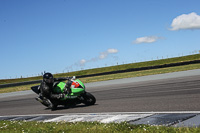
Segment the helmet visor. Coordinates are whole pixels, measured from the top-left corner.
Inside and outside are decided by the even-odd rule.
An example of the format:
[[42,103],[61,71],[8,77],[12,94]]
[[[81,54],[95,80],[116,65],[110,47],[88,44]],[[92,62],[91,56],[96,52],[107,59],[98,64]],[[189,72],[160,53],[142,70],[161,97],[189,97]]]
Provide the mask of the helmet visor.
[[50,79],[45,79],[45,82],[50,84],[51,83],[55,82],[54,81],[54,79],[52,78],[48,78]]

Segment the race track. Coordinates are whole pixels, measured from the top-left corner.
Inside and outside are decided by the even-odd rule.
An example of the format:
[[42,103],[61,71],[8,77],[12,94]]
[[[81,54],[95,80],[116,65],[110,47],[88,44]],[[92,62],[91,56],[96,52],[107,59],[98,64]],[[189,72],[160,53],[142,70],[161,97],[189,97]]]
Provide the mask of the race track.
[[[35,100],[36,94],[30,91],[25,95],[11,95],[6,98],[6,94],[0,94],[0,112],[1,116],[10,115],[19,115],[42,114],[55,114],[78,113],[89,113],[112,112],[152,112],[189,111],[200,111],[200,75],[194,71],[190,72],[196,74],[191,74],[188,70],[187,74],[177,73],[170,74],[164,75],[166,74],[158,75],[156,79],[155,76],[146,76],[138,78],[133,78],[125,80],[119,80],[96,83],[86,85],[89,91],[95,96],[97,100],[96,105],[90,106],[79,105],[73,108],[64,108],[60,107],[57,111],[52,111],[46,108]],[[177,74],[181,76],[173,76]],[[139,80],[142,79],[147,79],[148,80]]]

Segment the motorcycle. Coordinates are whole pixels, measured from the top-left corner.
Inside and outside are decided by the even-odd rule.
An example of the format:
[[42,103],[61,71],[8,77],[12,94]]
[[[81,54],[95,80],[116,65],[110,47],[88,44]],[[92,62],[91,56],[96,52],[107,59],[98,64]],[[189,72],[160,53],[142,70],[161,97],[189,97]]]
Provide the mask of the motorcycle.
[[[54,105],[54,109],[57,108],[58,105],[63,105],[67,107],[67,106],[80,104],[82,103],[88,106],[90,105],[94,105],[96,102],[96,98],[90,93],[85,91],[85,86],[79,79],[75,79],[75,76],[67,79],[71,81],[71,93],[69,94],[65,94],[65,97],[63,99],[55,100],[51,100]],[[55,82],[53,86],[53,93],[60,94],[60,93],[64,93],[64,91],[66,88],[66,86],[67,82]],[[39,95],[40,95],[40,85],[36,86],[33,86],[31,87],[32,91]],[[45,104],[42,105],[46,106]]]

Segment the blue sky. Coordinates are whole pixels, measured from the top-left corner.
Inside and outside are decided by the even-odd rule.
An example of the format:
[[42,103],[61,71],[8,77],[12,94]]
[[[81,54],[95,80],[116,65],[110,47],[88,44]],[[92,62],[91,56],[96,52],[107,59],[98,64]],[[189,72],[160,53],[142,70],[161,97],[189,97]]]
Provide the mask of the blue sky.
[[0,79],[14,78],[35,76],[44,71],[48,72],[57,73],[108,66],[126,63],[138,62],[160,58],[174,57],[182,55],[186,55],[199,52],[200,48],[200,0],[0,0],[0,40],[1,52]]

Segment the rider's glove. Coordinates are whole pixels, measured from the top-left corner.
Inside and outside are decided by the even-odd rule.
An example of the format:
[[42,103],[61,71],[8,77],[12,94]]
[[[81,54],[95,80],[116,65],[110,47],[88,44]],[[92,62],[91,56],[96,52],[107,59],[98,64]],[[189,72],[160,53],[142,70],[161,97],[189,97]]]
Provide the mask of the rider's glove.
[[65,94],[64,93],[60,93],[62,94],[59,94],[58,99],[62,99],[65,98]]
[[68,93],[67,88],[64,89],[64,90],[65,95],[66,94]]
[[70,94],[71,92],[71,88],[66,88],[64,91],[65,94]]
[[66,87],[69,88],[71,87],[72,83],[72,81],[70,80],[66,83]]

